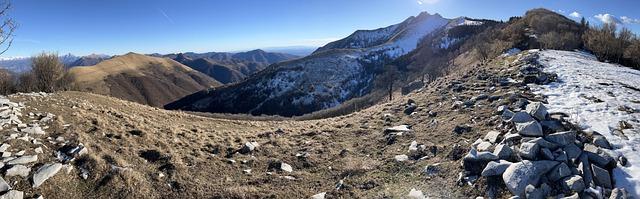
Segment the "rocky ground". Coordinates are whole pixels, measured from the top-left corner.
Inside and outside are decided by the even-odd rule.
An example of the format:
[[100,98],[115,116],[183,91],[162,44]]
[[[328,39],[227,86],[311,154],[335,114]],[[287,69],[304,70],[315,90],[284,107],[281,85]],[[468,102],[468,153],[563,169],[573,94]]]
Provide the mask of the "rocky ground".
[[[551,195],[584,193],[590,183],[583,183],[583,189],[578,189],[575,178],[586,176],[574,170],[596,167],[576,166],[564,148],[543,145],[552,132],[544,125],[534,125],[552,119],[558,119],[564,129],[572,126],[556,114],[544,114],[526,109],[544,100],[527,89],[525,82],[540,80],[538,73],[534,79],[518,70],[526,62],[525,55],[498,58],[487,65],[458,67],[456,73],[440,78],[418,91],[346,116],[310,121],[251,121],[208,118],[175,111],[167,111],[103,96],[76,92],[64,92],[52,94],[19,94],[0,99],[2,129],[0,133],[8,147],[3,149],[3,176],[6,186],[0,185],[4,193],[14,196],[54,198],[307,198],[313,196],[317,198],[456,198],[530,196],[544,189],[540,182],[547,182],[552,191],[541,193]],[[569,168],[569,176],[564,170],[556,176],[540,179],[530,176],[511,177],[508,173],[521,173],[518,168],[532,169],[538,174],[557,171],[562,163]],[[587,148],[597,135],[576,131],[574,143],[583,143],[578,149],[599,154],[600,148]],[[574,183],[568,189],[552,186],[551,182],[568,182]],[[520,137],[520,141],[507,144],[509,136]],[[556,154],[567,154],[567,160],[556,159]],[[513,150],[509,157],[500,152],[508,149]],[[594,188],[603,187],[600,181],[594,180]],[[487,170],[488,164],[504,169]],[[543,168],[538,166],[540,161],[548,161]],[[599,167],[607,172],[610,167]]]

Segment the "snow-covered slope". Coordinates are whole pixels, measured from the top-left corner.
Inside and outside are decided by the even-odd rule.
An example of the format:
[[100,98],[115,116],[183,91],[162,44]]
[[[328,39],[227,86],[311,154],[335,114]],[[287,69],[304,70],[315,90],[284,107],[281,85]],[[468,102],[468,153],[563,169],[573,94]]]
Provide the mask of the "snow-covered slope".
[[[545,67],[544,71],[558,74],[559,82],[548,85],[531,87],[536,92],[548,96],[549,107],[551,112],[562,112],[570,114],[572,120],[584,128],[596,131],[605,136],[612,144],[616,153],[622,155],[628,159],[628,166],[616,168],[613,173],[617,186],[625,188],[637,198],[640,196],[640,71],[616,65],[597,61],[595,57],[589,54],[581,52],[551,51],[541,51],[539,60]],[[631,128],[621,128],[620,122],[625,122],[631,125]]]
[[264,71],[241,83],[194,94],[165,107],[169,109],[181,109],[194,111],[261,114],[298,115],[337,106],[350,99],[363,96],[370,91],[375,76],[374,71],[383,65],[395,59],[412,51],[419,45],[421,40],[435,31],[442,30],[448,26],[460,24],[458,20],[446,19],[437,14],[422,13],[415,17],[411,17],[401,23],[376,30],[358,31],[346,38],[326,45],[320,48],[311,55],[300,59],[273,65]]

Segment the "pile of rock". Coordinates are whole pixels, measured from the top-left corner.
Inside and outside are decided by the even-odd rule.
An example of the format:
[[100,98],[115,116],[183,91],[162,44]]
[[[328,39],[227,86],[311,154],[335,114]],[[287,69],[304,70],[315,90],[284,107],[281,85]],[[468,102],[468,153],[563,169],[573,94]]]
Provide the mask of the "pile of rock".
[[[617,160],[625,160],[614,152],[605,137],[595,132],[587,132],[576,129],[573,125],[566,121],[562,114],[549,114],[543,104],[539,102],[528,103],[525,110],[514,112],[506,107],[500,107],[499,113],[502,117],[503,123],[500,131],[489,131],[483,139],[477,140],[468,154],[463,159],[464,172],[459,180],[471,183],[481,177],[487,178],[487,183],[498,185],[502,180],[508,190],[515,196],[522,198],[544,198],[549,197],[560,198],[564,197],[573,198],[600,198],[611,195],[618,196],[619,194],[626,195],[624,189],[617,189],[610,173],[618,164]],[[488,193],[490,197],[497,193]],[[619,164],[624,166],[624,161]]]
[[[0,164],[0,170],[4,171],[4,175],[0,177],[0,193],[3,193],[0,198],[22,198],[27,194],[18,190],[13,190],[11,184],[15,185],[19,180],[27,180],[31,183],[33,188],[41,186],[45,181],[54,176],[63,168],[73,168],[70,164],[64,165],[61,163],[68,163],[80,154],[88,152],[86,148],[80,144],[71,146],[61,137],[56,138],[46,137],[48,126],[47,125],[55,119],[55,115],[48,113],[28,113],[23,115],[23,110],[26,108],[24,104],[12,102],[6,97],[0,96],[0,135],[4,139],[0,146],[0,153],[2,157]],[[56,153],[60,162],[46,162],[40,161],[52,158],[41,158],[46,154],[44,149],[59,148],[55,145],[61,145],[60,150]],[[36,93],[34,94],[18,94],[31,97],[45,97],[49,94]],[[21,119],[29,119],[30,123],[23,123]]]
[[519,69],[520,74],[523,75],[523,83],[527,84],[531,83],[540,84],[547,84],[556,81],[557,78],[557,74],[550,73],[546,73],[542,71],[542,65],[537,62],[539,55],[533,52],[532,54],[528,54],[520,60],[522,64]]

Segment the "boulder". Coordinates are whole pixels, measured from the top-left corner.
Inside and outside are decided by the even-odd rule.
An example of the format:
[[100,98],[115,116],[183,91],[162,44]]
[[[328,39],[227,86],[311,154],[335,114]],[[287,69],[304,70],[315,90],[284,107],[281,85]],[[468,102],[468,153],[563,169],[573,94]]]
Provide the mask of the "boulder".
[[578,193],[573,193],[575,194],[568,196],[559,198],[562,199],[580,199],[580,197]]
[[[506,110],[508,110],[508,106],[504,105],[502,105],[498,107],[496,111],[496,113],[500,115]],[[509,119],[511,118],[506,118]]]
[[500,144],[496,146],[494,150],[494,155],[496,155],[499,159],[504,160],[510,160],[513,154],[513,150],[508,146],[504,144]]
[[544,137],[546,140],[561,146],[566,146],[575,142],[576,138],[576,133],[572,131],[567,131],[565,132],[560,132],[547,135]]
[[540,102],[532,102],[526,106],[526,112],[530,114],[532,116],[540,121],[544,121],[545,120],[547,115],[548,115],[547,108]]
[[521,144],[518,153],[519,151],[519,155],[523,158],[531,160],[535,160],[537,157],[539,149],[539,145],[537,143],[533,143],[527,142]]
[[497,143],[498,143],[501,132],[497,131],[490,131],[485,135],[484,140],[485,140],[494,144]]
[[596,185],[604,187],[609,189],[613,188],[613,186],[610,174],[607,170],[604,169],[592,164],[591,166],[593,173],[593,179]]
[[519,134],[525,136],[532,136],[539,137],[544,135],[542,129],[542,128],[538,122],[536,121],[530,121],[528,122],[520,123],[516,123],[516,129]]
[[592,142],[595,146],[606,149],[612,149],[611,145],[605,137],[601,135],[595,135],[594,137],[593,135],[593,140]]
[[563,149],[566,154],[568,159],[571,160],[575,160],[579,158],[582,153],[582,151],[579,147],[574,144],[571,144],[564,146]]
[[62,167],[62,164],[58,163],[55,163],[51,164],[46,164],[42,166],[37,170],[33,176],[33,186],[34,188],[38,187],[48,179],[52,177],[59,172]]
[[615,165],[616,161],[615,158],[612,157],[608,154],[599,149],[597,146],[588,143],[584,145],[584,151],[588,156],[590,162],[599,166],[600,167],[608,168],[612,165]]
[[6,170],[5,175],[8,176],[16,176],[27,177],[29,174],[31,170],[32,169],[23,165],[15,165],[10,168]]
[[546,140],[541,137],[537,137],[539,138],[535,138],[528,141],[529,142],[533,143],[537,143],[540,147],[548,148],[552,150],[554,150],[558,148],[559,147],[558,145],[553,143]]
[[514,117],[515,113],[508,109],[504,109],[501,114],[501,118],[505,121],[509,121]]
[[559,132],[567,130],[560,120],[544,120],[546,121],[541,121],[540,123],[543,128],[544,131],[547,132]]
[[465,170],[468,171],[473,174],[480,174],[488,162],[496,160],[498,160],[498,157],[492,153],[488,152],[478,152],[474,149],[471,149],[467,155],[463,158],[463,165]]
[[535,161],[523,160],[522,162],[514,163],[509,166],[505,171],[502,176],[503,181],[511,193],[517,196],[524,197],[525,195],[525,190],[526,186],[530,184],[535,185],[539,184],[540,176],[546,173],[559,163],[555,161]]
[[18,158],[11,160],[7,162],[7,165],[24,164],[33,163],[31,162],[36,162],[38,159],[37,155],[30,155],[26,156],[22,156]]
[[519,123],[525,123],[533,121],[535,121],[535,120],[532,116],[525,112],[516,112],[509,120],[510,122]]
[[578,171],[580,175],[582,175],[584,183],[589,186],[592,184],[593,178],[592,172],[591,169],[591,165],[589,162],[588,157],[586,154],[582,154],[578,159],[577,165],[577,171]]
[[[536,188],[534,185],[528,184],[525,189],[525,193],[526,199],[544,199],[545,197],[548,193],[545,193],[546,190],[545,190],[541,188]],[[545,185],[547,184],[542,184]]]
[[493,161],[489,162],[482,172],[481,175],[485,177],[488,176],[493,176],[502,175],[504,172],[512,163],[504,160],[501,160],[497,161]]
[[24,197],[24,193],[21,191],[13,190],[11,190],[7,192],[1,195],[0,194],[0,199],[23,199]]
[[551,170],[547,175],[547,178],[553,182],[555,182],[564,178],[572,174],[571,170],[568,165],[563,162],[562,162]]
[[403,112],[403,113],[407,115],[411,115],[417,108],[417,105],[415,103],[412,103],[405,105],[405,108]]
[[569,192],[574,192],[578,193],[582,192],[585,188],[586,187],[582,177],[578,175],[572,175],[574,176],[567,177],[563,180],[562,185],[565,190]]

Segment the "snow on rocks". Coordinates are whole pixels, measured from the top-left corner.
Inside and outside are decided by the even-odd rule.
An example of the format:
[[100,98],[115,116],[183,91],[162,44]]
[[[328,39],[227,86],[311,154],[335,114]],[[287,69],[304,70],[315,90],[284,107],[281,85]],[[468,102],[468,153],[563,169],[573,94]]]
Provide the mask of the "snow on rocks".
[[534,85],[530,88],[537,94],[546,96],[548,111],[553,112],[563,112],[569,114],[568,120],[576,124],[584,131],[598,132],[602,136],[595,136],[592,143],[601,149],[612,149],[614,159],[626,159],[626,166],[616,167],[612,172],[616,187],[624,188],[632,197],[640,197],[640,139],[640,104],[638,100],[640,96],[640,71],[635,70],[614,64],[599,62],[595,56],[581,52],[574,52],[549,50],[539,52],[538,62],[543,66],[545,72],[557,74],[560,81],[546,85]]
[[[604,132],[610,132],[610,129],[616,129],[623,133],[624,129],[635,127],[637,119],[627,118],[609,122],[606,130],[585,128],[580,119],[584,115],[589,118],[588,112],[578,112],[560,108],[555,108],[553,104],[546,104],[544,98],[535,94],[527,86],[517,87],[523,94],[514,95],[509,99],[510,104],[502,104],[498,109],[496,118],[502,119],[502,124],[494,131],[487,132],[484,139],[479,139],[462,162],[464,170],[460,179],[471,179],[467,184],[473,184],[478,177],[500,176],[506,187],[512,195],[522,198],[542,198],[582,197],[588,195],[595,198],[606,198],[613,194],[614,189],[632,190],[631,196],[636,190],[628,187],[629,180],[619,180],[615,177],[620,170],[626,168],[617,165],[623,165],[624,160],[638,154],[621,154],[619,150],[621,141],[635,141],[636,135],[628,136],[629,140],[620,139]],[[562,57],[546,58],[535,53],[529,53],[514,64],[519,67],[517,78],[524,78],[524,84],[545,84],[556,81],[556,71],[543,71],[545,63],[539,59],[551,60],[562,59]],[[483,154],[485,159],[480,158],[481,150],[487,148],[485,142],[496,146],[490,156]],[[538,86],[545,89],[563,88],[560,82],[548,87]],[[554,93],[555,98],[566,93]],[[571,102],[570,98],[563,98],[564,101]],[[623,124],[618,121],[626,121],[629,125]],[[636,176],[627,174],[628,179]],[[620,107],[620,105],[611,105],[608,107]],[[564,75],[557,76],[563,81]],[[639,83],[631,83],[628,85],[640,85]],[[640,72],[635,72],[640,78]]]

